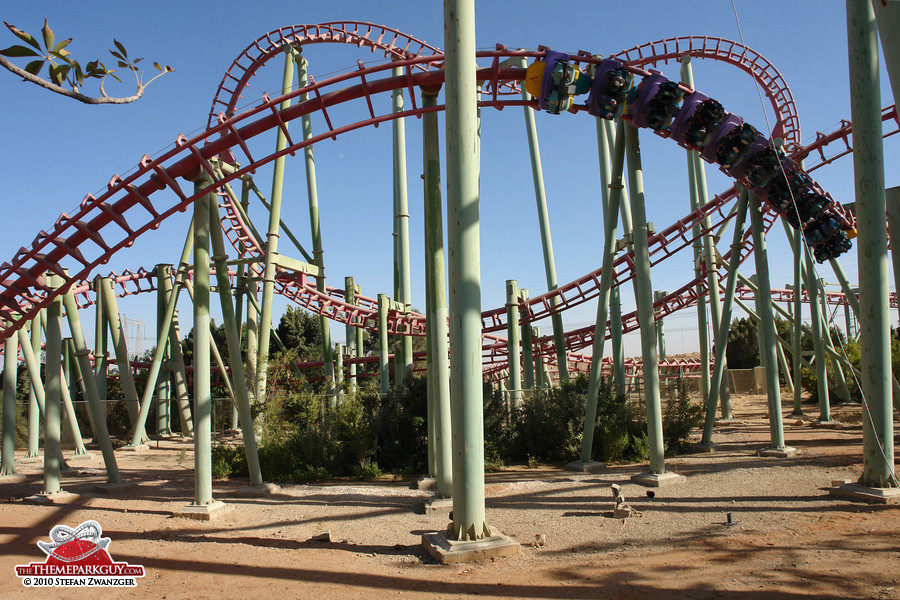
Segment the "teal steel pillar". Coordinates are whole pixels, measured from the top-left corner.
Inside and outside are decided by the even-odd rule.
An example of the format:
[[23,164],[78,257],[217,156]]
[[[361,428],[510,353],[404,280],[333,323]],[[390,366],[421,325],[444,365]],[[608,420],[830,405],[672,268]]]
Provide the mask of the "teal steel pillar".
[[[224,325],[228,353],[233,381],[233,396],[239,415],[245,454],[252,486],[263,486],[263,479],[261,473],[247,383],[241,352],[240,330],[234,312],[234,305],[232,301],[228,269],[223,237],[215,194],[209,194],[208,230],[211,239],[217,284]],[[222,377],[227,379],[227,374],[223,368]],[[195,294],[200,293],[199,286],[195,290]]]
[[[884,167],[880,110],[880,91],[875,16],[871,4],[862,0],[846,0],[852,120],[854,127],[854,164],[858,239],[857,243],[860,298],[860,339],[863,404],[864,458],[860,484],[876,488],[899,487],[894,470],[893,421],[891,395],[891,350],[888,285],[889,271],[885,225]],[[891,71],[895,71],[897,56],[889,56]],[[884,8],[883,15],[896,15],[898,10]]]
[[[316,171],[313,144],[305,146],[304,151],[311,233],[313,245],[314,264],[319,268],[319,273],[316,277],[316,287],[319,292],[326,292],[323,249],[319,216]],[[333,362],[333,354],[330,331],[330,320],[324,315],[320,315],[319,319],[322,338],[322,347],[327,394],[334,394],[334,384],[335,378]],[[297,54],[296,59],[299,75],[300,87],[308,86],[308,64],[306,59]],[[301,117],[301,124],[303,132],[303,140],[310,140],[313,136],[310,115],[306,114]],[[299,97],[300,102],[306,101],[310,95],[304,94]],[[275,202],[273,190],[272,207]],[[332,395],[332,406],[335,401]]]
[[506,291],[507,299],[506,303],[508,340],[507,344],[509,367],[509,383],[507,388],[509,392],[510,409],[518,409],[522,404],[522,394],[519,328],[519,292],[516,280],[506,280]]
[[61,345],[63,352],[63,358],[60,369],[60,387],[62,406],[65,414],[65,418],[75,447],[75,455],[88,455],[87,451],[84,445],[79,425],[72,400],[73,399],[71,387],[66,377],[67,370],[64,365],[65,361],[64,358],[67,351],[68,343],[68,339],[61,339]]
[[[709,365],[710,351],[708,327],[707,295],[705,295],[703,286],[699,279],[703,274],[703,239],[701,225],[696,220],[691,230],[694,237],[693,244],[694,274],[698,280],[695,289],[698,298],[697,303],[698,329],[700,349],[701,371],[701,395],[705,398],[709,396],[710,382],[711,378]],[[698,210],[700,204],[697,193],[695,177],[695,164],[688,150],[688,170],[691,205],[692,211]],[[716,394],[716,405],[720,395]],[[713,355],[717,354],[713,348]]]
[[635,298],[637,306],[642,348],[644,392],[646,408],[650,471],[653,475],[666,473],[664,457],[664,447],[657,353],[648,239],[649,232],[647,224],[641,159],[638,130],[628,122],[624,127],[625,144],[628,160],[629,185],[631,194],[631,209],[634,227],[633,236],[635,269],[636,273],[634,286]]
[[[249,387],[248,392],[254,404],[259,400],[256,394],[258,387],[257,383],[258,337],[258,314],[256,309],[257,301],[258,282],[255,277],[250,277],[250,270],[248,266],[248,276],[241,287],[242,297],[247,299],[246,316],[246,375]],[[251,176],[245,175],[242,179],[241,206],[245,214],[249,208],[249,195],[253,182]],[[239,315],[241,311],[236,311]]]
[[[396,280],[395,299],[405,305],[407,311],[411,309],[410,259],[409,240],[409,215],[407,189],[407,177],[405,123],[403,118],[394,118],[392,122],[394,225],[396,240],[395,247]],[[399,338],[399,351],[395,360],[396,381],[402,382],[413,369],[412,336],[402,334]],[[403,88],[392,91],[392,113],[398,113],[404,110]],[[405,70],[401,68],[395,68],[391,71],[394,77],[401,77]]]
[[388,308],[389,300],[386,294],[379,294],[377,298],[378,333],[379,335],[379,358],[380,392],[382,396],[386,395],[390,388],[390,374],[388,338]]
[[125,405],[128,412],[131,424],[135,429],[138,439],[147,440],[143,425],[139,423],[139,404],[124,330],[118,310],[113,281],[110,277],[100,279],[104,305],[115,352],[120,380],[124,396]]
[[[27,458],[39,457],[40,415],[35,385],[30,385],[29,389],[28,412],[28,445],[26,455]],[[31,329],[30,346],[32,353],[36,355],[40,352],[41,344],[41,320],[39,314],[31,322]],[[25,351],[23,347],[23,355]]]
[[[733,238],[721,318],[719,325],[718,339],[726,339],[730,325],[741,255],[741,249],[743,245],[744,226],[749,202],[749,195],[746,189],[739,188],[739,197],[735,214]],[[723,344],[715,348],[715,366],[706,398],[706,412],[701,443],[705,445],[712,445],[712,436],[715,419],[715,414],[719,394],[715,391],[721,389],[722,380],[727,386],[725,353],[727,345]]]
[[[280,218],[283,192],[285,156],[281,154],[274,162],[270,211],[265,250],[265,263],[263,277],[263,291],[261,303],[260,327],[258,339],[258,352],[255,391],[254,395],[257,402],[261,402],[265,397],[272,323],[273,300],[276,265],[277,261]],[[294,49],[288,44],[284,45],[285,61],[283,73],[282,94],[287,94],[292,90],[294,70]],[[287,138],[284,128],[279,128],[276,143],[276,153],[284,151],[287,147]],[[285,100],[279,106],[280,112],[290,107],[290,100]]]
[[771,291],[765,233],[760,200],[751,192],[749,207],[752,235],[753,235],[758,291],[755,295],[758,299],[758,313],[761,319],[760,329],[762,336],[762,344],[760,348],[760,355],[764,360],[767,395],[769,410],[769,419],[771,443],[773,449],[784,449],[784,443],[781,400],[778,371],[778,360],[776,350],[776,331],[771,299]]
[[[193,437],[193,424],[184,358],[181,348],[181,338],[177,310],[173,320],[170,336],[172,356],[174,388],[179,412],[179,420],[182,437]],[[174,293],[170,287],[168,293]]]
[[802,403],[802,388],[801,384],[802,374],[802,326],[802,279],[803,241],[799,232],[795,231],[789,231],[785,222],[785,228],[788,232],[794,259],[794,280],[793,315],[795,320],[791,329],[792,339],[792,355],[794,387],[792,416],[803,416]]
[[[45,369],[45,397],[44,416],[45,420],[44,441],[44,494],[54,494],[62,491],[60,474],[62,466],[60,445],[62,388],[61,375],[61,326],[62,298],[58,296],[51,301],[47,311]],[[49,274],[45,276],[49,287],[56,290],[62,283],[62,278],[56,275]]]
[[[616,252],[616,235],[623,187],[624,135],[619,134],[611,173],[607,173],[603,194],[604,237],[603,258],[593,342],[581,453],[579,459],[581,463],[590,463],[597,415],[598,396],[602,379],[602,365],[610,301],[613,264]],[[621,323],[617,324],[613,321],[610,326],[621,333]],[[620,134],[625,124],[620,121],[619,130]],[[620,382],[624,385],[624,376]]]
[[[555,290],[558,286],[552,242],[550,223],[543,177],[540,151],[533,109],[527,105],[523,106],[526,125],[526,130],[530,153],[534,188],[535,194],[548,292]],[[555,351],[559,368],[560,382],[569,380],[562,316],[560,312],[553,312],[551,319],[553,330]],[[550,301],[551,311],[555,310],[559,303],[558,298],[554,297]],[[532,98],[522,85],[522,99],[528,101]],[[526,65],[526,59],[522,56],[520,65],[523,69]]]
[[158,378],[156,387],[157,399],[157,436],[171,435],[171,417],[170,412],[172,375],[165,361],[171,358],[170,338],[168,334],[171,324],[171,316],[166,322],[166,313],[167,299],[165,295],[165,288],[161,283],[163,279],[172,280],[172,265],[158,264],[156,268],[157,286],[157,345],[163,347],[163,369],[162,376]]
[[[210,362],[210,255],[209,251],[210,233],[209,217],[210,203],[214,201],[215,193],[209,192],[198,196],[194,203],[194,218],[193,313],[194,333],[193,356],[194,428],[195,506],[205,506],[213,503],[211,466],[212,402],[210,379],[211,375]],[[208,186],[212,181],[202,173],[194,183],[195,195]]]
[[344,387],[344,364],[343,362],[345,349],[342,343],[338,342],[335,345],[335,382],[336,395],[338,399],[343,400],[345,394]]
[[[347,353],[351,360],[348,366],[348,394],[354,394],[358,391],[357,374],[357,364],[352,359],[362,356],[362,348],[357,345],[356,334],[357,328],[352,326],[348,320],[345,330],[345,338],[347,349]],[[355,297],[356,291],[353,277],[348,275],[345,279],[345,286],[344,301],[350,305],[355,305]]]
[[16,397],[18,343],[17,336],[14,332],[4,341],[4,363],[2,404],[3,408],[2,421],[2,431],[0,435],[0,476],[12,475],[16,473],[15,466],[15,443]]
[[[663,318],[661,317],[656,320],[656,330],[658,350],[658,355],[660,360],[666,360],[666,355],[665,336]],[[668,291],[654,291],[653,297],[654,299],[654,305],[662,301],[668,295]]]
[[[523,320],[521,324],[521,340],[522,352],[523,374],[523,382],[524,390],[533,390],[535,387],[535,365],[533,343],[532,327],[530,321]],[[529,298],[529,290],[526,288],[521,288],[520,293],[524,303],[527,306]]]
[[806,287],[809,299],[815,356],[815,365],[819,402],[819,422],[831,422],[829,392],[825,354],[825,345],[824,338],[828,333],[823,326],[824,322],[821,313],[821,306],[818,299],[819,287],[811,251],[808,247],[804,248]]
[[70,290],[63,298],[63,301],[74,348],[74,354],[83,376],[84,395],[87,401],[89,409],[93,415],[93,437],[95,442],[99,444],[107,473],[108,483],[120,483],[121,479],[108,430],[105,413],[101,401],[95,378],[91,376],[90,353],[87,347],[74,296]]
[[98,276],[93,280],[93,290],[95,294],[95,328],[94,369],[98,392],[104,414],[108,414],[108,394],[107,390],[108,378],[108,348],[109,326],[103,299],[102,286],[102,278]]
[[479,211],[479,171],[475,49],[474,0],[444,0],[445,39],[447,183],[450,341],[451,381],[451,411],[453,464],[453,520],[447,536],[458,540],[475,540],[491,534],[485,516],[482,363],[481,283]]
[[[429,112],[422,115],[423,137],[424,220],[426,299],[427,318],[426,322],[429,389],[429,403],[432,408],[430,435],[434,465],[433,474],[436,478],[437,498],[448,498],[452,496],[450,368],[443,232],[443,214],[441,192],[441,182],[440,145],[437,112]],[[422,89],[423,108],[437,105],[437,88]]]

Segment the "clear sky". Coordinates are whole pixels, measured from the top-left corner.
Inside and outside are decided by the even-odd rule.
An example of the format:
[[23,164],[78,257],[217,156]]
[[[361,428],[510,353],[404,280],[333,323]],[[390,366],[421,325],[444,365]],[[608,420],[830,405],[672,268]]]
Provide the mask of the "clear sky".
[[[179,133],[190,134],[205,126],[211,101],[222,75],[241,50],[260,35],[285,25],[343,20],[367,21],[393,27],[437,46],[443,46],[442,5],[438,2],[353,1],[324,3],[220,1],[214,4],[163,0],[153,3],[95,1],[73,4],[41,1],[6,3],[2,19],[36,34],[46,15],[59,38],[76,37],[70,49],[78,59],[106,58],[114,36],[125,44],[130,54],[172,65],[176,70],[149,87],[144,98],[133,105],[88,107],[24,83],[5,71],[0,76],[2,143],[0,161],[4,184],[4,213],[0,225],[0,260],[7,260],[42,229],[49,229],[60,213],[72,210],[85,195],[103,189],[113,174],[130,172],[144,153],[155,155],[170,146]],[[710,35],[740,40],[731,1],[638,2],[576,1],[561,3],[484,1],[475,5],[478,47],[506,46],[611,54],[646,42],[678,35]],[[315,151],[328,284],[342,287],[344,275],[353,275],[367,297],[392,291],[390,125],[318,144]],[[791,87],[801,120],[804,141],[850,116],[844,2],[830,1],[735,1],[745,43],[774,63]],[[504,304],[504,280],[515,278],[535,296],[546,288],[522,110],[488,111],[483,114],[481,191],[483,303],[485,310]],[[602,225],[594,121],[586,115],[537,115],[559,284],[563,284],[599,267]],[[690,212],[684,151],[672,142],[642,132],[648,216],[659,230]],[[768,128],[760,100],[749,76],[733,68],[695,60],[695,86],[762,130]],[[408,171],[414,307],[424,307],[420,121],[407,119]],[[178,261],[188,221],[179,216],[114,259],[102,272]],[[289,160],[284,218],[307,247],[311,247],[302,159]],[[382,57],[355,48],[324,45],[307,50],[311,73],[319,77]],[[669,353],[698,349],[695,310],[666,318]],[[852,163],[848,158],[814,174],[839,202],[853,201]],[[654,288],[676,290],[692,275],[689,255],[663,264],[653,270]],[[793,275],[780,226],[770,236],[773,287],[782,287]],[[154,327],[155,297],[123,300],[121,311]],[[266,89],[274,96],[280,85],[281,64],[260,74],[245,101],[256,101]],[[564,315],[567,329],[591,324],[597,307],[591,303]],[[710,194],[724,191],[731,182],[709,166]],[[856,280],[856,250],[841,258],[850,279]],[[270,170],[259,170],[256,181],[267,195],[271,184]],[[896,140],[886,141],[887,164],[897,159]],[[882,78],[882,104],[892,102],[887,77]],[[887,186],[900,185],[898,172],[888,169]],[[12,35],[0,30],[2,48],[17,42]],[[677,64],[662,69],[671,79],[678,79]],[[627,309],[634,304],[630,288],[622,290]],[[344,109],[362,119],[365,105]],[[189,329],[189,307],[183,306],[183,329]],[[625,349],[630,355],[639,353],[636,339]],[[265,228],[262,212],[253,211],[259,228]],[[333,327],[335,340],[343,338],[343,327]],[[830,270],[821,269],[821,276],[834,283]],[[741,272],[753,273],[752,260]],[[131,90],[110,85],[110,92]]]

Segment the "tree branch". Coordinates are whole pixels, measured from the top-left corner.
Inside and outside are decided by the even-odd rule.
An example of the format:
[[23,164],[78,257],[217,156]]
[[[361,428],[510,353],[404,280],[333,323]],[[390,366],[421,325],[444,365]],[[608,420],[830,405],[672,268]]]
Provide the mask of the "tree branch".
[[10,62],[7,58],[0,55],[0,66],[30,82],[51,91],[74,99],[83,103],[92,105],[107,104],[125,104],[133,102],[142,97],[144,90],[146,86],[138,85],[135,95],[124,97],[114,97],[106,96],[99,98],[91,97],[76,91],[64,88],[30,73]]

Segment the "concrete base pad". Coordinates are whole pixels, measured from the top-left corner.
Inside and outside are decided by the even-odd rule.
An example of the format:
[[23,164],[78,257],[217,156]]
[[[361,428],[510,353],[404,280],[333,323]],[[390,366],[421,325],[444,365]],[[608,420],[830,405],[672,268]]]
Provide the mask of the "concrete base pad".
[[449,514],[453,508],[453,502],[452,498],[432,498],[424,503],[425,513],[428,514]]
[[841,422],[833,420],[829,421],[824,421],[819,420],[811,422],[811,426],[819,428],[841,429],[845,426]]
[[77,494],[64,491],[48,494],[42,493],[24,498],[25,503],[44,505],[49,505],[68,504],[77,501],[81,497]]
[[256,486],[250,485],[242,487],[235,491],[231,496],[240,497],[264,497],[281,491],[281,487],[273,483],[264,483],[260,486]]
[[473,541],[458,541],[449,539],[446,532],[425,534],[421,537],[423,546],[433,558],[442,564],[448,564],[478,561],[498,557],[508,557],[519,556],[521,549],[519,543],[491,528],[491,536]]
[[119,451],[128,452],[139,454],[147,454],[150,450],[149,446],[145,444],[133,445],[129,444],[118,448]]
[[706,444],[702,443],[698,443],[693,445],[693,449],[699,453],[714,453],[716,450],[718,445],[714,443]]
[[221,501],[213,501],[206,505],[188,505],[174,512],[172,516],[207,521],[220,516],[226,512],[230,507]]
[[605,464],[595,461],[585,462],[578,460],[569,463],[565,466],[565,470],[586,473],[597,473],[602,472],[605,468]]
[[900,489],[896,488],[877,488],[869,487],[853,483],[848,483],[838,487],[834,487],[829,490],[829,495],[873,503],[884,504],[900,504]]
[[715,424],[718,425],[735,425],[746,424],[746,421],[731,417],[733,418],[720,418],[716,419]]
[[435,491],[437,488],[437,479],[433,477],[422,477],[415,481],[414,488],[422,491]]
[[659,474],[649,472],[632,476],[631,481],[637,484],[649,487],[662,487],[679,483],[685,481],[687,477],[670,472]]
[[137,484],[134,482],[128,482],[110,483],[108,482],[94,486],[93,491],[100,494],[111,495],[136,488]]
[[67,457],[66,461],[84,461],[92,459],[94,455],[88,452],[80,454],[74,454]]
[[798,453],[797,448],[787,447],[781,448],[765,448],[758,451],[756,455],[762,457],[788,458]]

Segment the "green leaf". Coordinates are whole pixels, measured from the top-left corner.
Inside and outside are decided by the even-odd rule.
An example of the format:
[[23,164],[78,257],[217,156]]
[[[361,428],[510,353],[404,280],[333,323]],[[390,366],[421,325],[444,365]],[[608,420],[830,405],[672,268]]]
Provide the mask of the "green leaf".
[[127,52],[125,48],[121,43],[114,39],[114,43],[116,47],[123,57],[127,59]]
[[44,27],[43,25],[42,33],[45,46],[48,50],[53,48],[55,40],[55,36],[54,32],[50,28],[47,20],[45,17]]
[[138,58],[133,61],[132,62],[133,65],[135,65],[143,60],[143,56],[142,58]]
[[[62,53],[64,48],[72,42],[73,38],[69,38],[56,44],[52,49],[53,52]],[[68,54],[68,50],[63,53],[67,54]]]
[[117,64],[120,68],[127,68],[129,67],[128,63],[127,63],[123,61],[118,61]]
[[1,51],[0,52],[3,56],[12,57],[23,57],[40,56],[40,54],[27,47],[19,45],[15,45]]
[[[75,71],[75,77],[76,81],[79,86],[83,85],[84,73],[82,69],[80,64],[76,62],[74,65]],[[90,66],[90,62],[89,64],[88,66]]]
[[162,66],[157,62],[154,62],[153,65],[156,69],[162,72],[164,72],[164,70]]
[[120,60],[125,60],[125,56],[124,58],[120,53],[110,49],[109,51],[112,56]]
[[105,73],[114,79],[118,82],[121,83],[121,79],[117,76],[115,75],[113,71],[107,71],[109,72]]
[[68,57],[69,53],[64,54],[56,51],[52,51],[48,54],[68,64],[72,64],[76,61]]
[[37,75],[40,71],[45,61],[42,59],[40,60],[36,60],[31,62],[26,65],[25,71],[33,75]]
[[9,30],[15,35],[36,49],[41,50],[40,46],[36,40],[29,34],[4,21],[4,23]]

